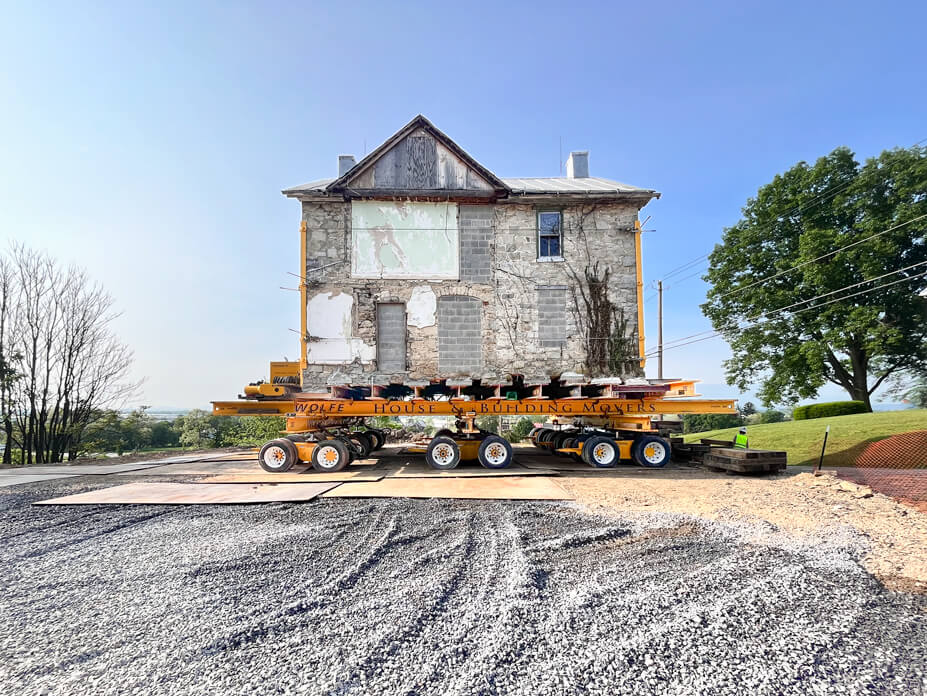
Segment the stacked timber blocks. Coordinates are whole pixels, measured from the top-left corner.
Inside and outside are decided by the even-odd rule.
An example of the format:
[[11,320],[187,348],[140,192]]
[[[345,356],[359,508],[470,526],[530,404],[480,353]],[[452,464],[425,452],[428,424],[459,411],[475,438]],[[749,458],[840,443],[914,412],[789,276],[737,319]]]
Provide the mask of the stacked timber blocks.
[[781,451],[712,447],[710,451],[704,454],[702,460],[703,465],[710,469],[729,471],[739,473],[773,473],[786,469],[786,451]]

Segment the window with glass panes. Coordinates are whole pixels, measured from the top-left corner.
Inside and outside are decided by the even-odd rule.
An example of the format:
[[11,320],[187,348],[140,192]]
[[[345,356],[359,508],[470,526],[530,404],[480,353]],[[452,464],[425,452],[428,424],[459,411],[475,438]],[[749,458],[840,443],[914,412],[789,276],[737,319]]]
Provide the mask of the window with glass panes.
[[561,229],[562,217],[560,211],[539,211],[538,216],[538,258],[562,258],[562,240]]

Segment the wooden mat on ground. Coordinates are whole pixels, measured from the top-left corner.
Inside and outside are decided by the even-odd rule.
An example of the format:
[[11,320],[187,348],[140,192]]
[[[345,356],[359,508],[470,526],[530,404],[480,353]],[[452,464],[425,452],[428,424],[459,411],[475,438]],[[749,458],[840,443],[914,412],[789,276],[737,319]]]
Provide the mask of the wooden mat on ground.
[[550,478],[537,476],[533,477],[459,478],[404,478],[388,477],[376,482],[352,482],[344,483],[325,493],[320,497],[398,497],[421,498],[488,499],[532,500],[572,500],[572,496]]
[[436,470],[423,463],[404,465],[394,472],[385,474],[393,478],[471,478],[511,476],[540,476],[544,475],[551,476],[556,475],[556,471],[545,469],[526,468],[516,465],[512,465],[504,469],[488,469],[481,466],[462,465],[450,470]]
[[224,473],[210,476],[194,481],[199,483],[302,483],[358,481],[377,481],[383,478],[383,474],[372,474],[365,471],[347,471],[328,473],[318,473],[311,469],[303,473],[270,473],[266,472],[254,473]]
[[131,504],[238,504],[307,501],[339,485],[338,483],[255,484],[248,486],[236,484],[214,484],[143,482],[135,482],[83,493],[36,502],[35,505]]

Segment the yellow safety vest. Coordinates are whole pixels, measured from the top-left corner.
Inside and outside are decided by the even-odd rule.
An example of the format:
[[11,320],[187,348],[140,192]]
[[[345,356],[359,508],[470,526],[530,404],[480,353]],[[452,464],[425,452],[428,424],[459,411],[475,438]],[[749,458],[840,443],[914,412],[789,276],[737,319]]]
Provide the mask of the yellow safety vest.
[[748,449],[748,439],[746,434],[739,433],[735,435],[734,444],[734,448]]

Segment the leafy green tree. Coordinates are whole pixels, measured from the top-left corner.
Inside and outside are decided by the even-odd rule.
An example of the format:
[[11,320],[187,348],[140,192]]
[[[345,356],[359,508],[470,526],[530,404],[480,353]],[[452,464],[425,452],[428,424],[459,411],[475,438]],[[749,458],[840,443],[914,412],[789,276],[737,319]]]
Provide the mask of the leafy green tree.
[[927,408],[927,375],[913,375],[907,374],[898,378],[889,394],[892,398],[897,398],[918,408]]
[[777,410],[767,410],[759,414],[759,423],[763,424],[785,422],[786,417],[784,412]]
[[744,425],[744,419],[738,414],[685,414],[683,417],[683,427],[685,433],[693,433],[724,429],[734,427],[738,427]]
[[756,413],[756,409],[755,405],[751,402],[746,402],[740,409],[741,414],[744,416],[748,416],[752,415]]
[[223,430],[229,429],[220,421],[221,417],[215,416],[201,409],[193,409],[186,414],[175,419],[175,427],[180,433],[179,440],[184,447],[203,448],[218,447]]
[[478,416],[475,420],[476,427],[482,430],[493,433],[498,433],[499,429],[499,416]]
[[516,423],[505,435],[506,439],[513,443],[519,442],[525,438],[534,427],[533,421],[527,417],[521,417]]
[[[923,240],[927,219],[915,219],[927,213],[927,147],[889,150],[860,166],[849,149],[840,147],[811,166],[802,161],[761,189],[744,207],[742,220],[724,232],[722,243],[711,253],[707,279],[712,285],[702,309],[732,347],[733,357],[725,363],[728,382],[744,390],[759,382],[761,399],[766,406],[813,398],[827,381],[837,384],[871,410],[871,394],[887,379],[902,370],[924,371],[927,366],[927,298],[918,295],[927,285],[924,265],[877,280],[880,275],[927,261],[927,246]],[[904,281],[852,297],[847,297],[895,281]],[[840,290],[868,280],[857,288]],[[796,305],[790,312],[775,311]]]
[[226,428],[220,428],[218,439],[219,446],[256,446],[261,445],[273,439],[280,437],[286,426],[286,419],[281,416],[248,416],[232,418],[227,424]]

